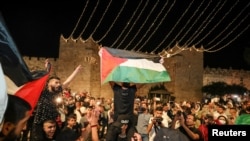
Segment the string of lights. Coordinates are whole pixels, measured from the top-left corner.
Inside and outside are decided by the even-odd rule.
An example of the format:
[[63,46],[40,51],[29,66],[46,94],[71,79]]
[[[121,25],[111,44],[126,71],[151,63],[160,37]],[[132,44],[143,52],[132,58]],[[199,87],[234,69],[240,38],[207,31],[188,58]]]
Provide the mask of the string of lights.
[[[180,24],[180,22],[187,13],[192,6],[194,2],[194,0],[192,0],[192,1],[187,8],[183,13],[179,19],[176,23],[171,31],[170,31],[166,37],[167,38],[163,38],[166,40],[169,35],[175,30],[172,30],[176,28],[175,27],[179,24]],[[157,48],[161,46],[163,42],[161,42],[158,46]],[[167,47],[171,47],[171,44],[168,44]]]
[[70,38],[73,38],[73,34],[74,34],[77,28],[78,27],[81,20],[85,12],[89,2],[89,0],[87,0],[86,4],[85,5],[79,18],[73,30],[69,36],[67,37],[69,38],[63,38],[66,40],[68,40]]
[[[138,46],[148,34],[149,32],[149,30],[150,32],[152,28],[156,23],[156,22],[159,18],[159,17],[162,13],[165,8],[168,4],[168,0],[167,1],[161,9],[159,13],[157,15],[153,22],[151,24],[147,31],[144,33],[142,39],[141,37],[141,41],[140,39],[134,47],[134,49],[135,51]],[[139,51],[143,48],[143,45],[140,45],[142,46],[138,49],[136,50]],[[158,29],[155,28],[153,32],[154,32]],[[145,46],[145,41],[144,44]],[[159,24],[161,24],[160,22]]]
[[[176,4],[181,2],[174,0],[163,1],[159,0],[155,1],[138,1],[134,9],[130,9],[132,13],[126,14],[125,19],[122,15],[128,7],[129,3],[133,3],[129,0],[126,0],[115,8],[120,9],[108,19],[112,22],[108,26],[106,31],[98,33],[100,28],[103,31],[102,24],[107,21],[106,18],[107,12],[113,8],[111,5],[116,2],[111,0],[107,3],[105,3],[105,10],[100,17],[97,24],[91,23],[92,21],[96,21],[94,15],[98,14],[99,0],[94,7],[89,17],[86,17],[87,21],[78,38],[74,40],[73,36],[78,28],[81,26],[80,22],[86,12],[89,0],[88,0],[74,28],[69,37],[64,39],[67,40],[70,38],[75,41],[82,37],[83,34],[90,25],[95,26],[90,35],[90,38],[98,34],[99,39],[95,40],[95,42],[105,44],[104,39],[110,42],[110,47],[119,49],[130,50],[140,52],[146,48],[147,48],[147,52],[155,53],[161,51],[159,54],[163,57],[169,57],[177,54],[185,50],[201,52],[216,52],[228,46],[240,36],[249,29],[250,24],[248,20],[249,18],[249,13],[248,13],[250,2],[245,2],[243,9],[237,9],[237,5],[244,3],[240,0],[234,1],[226,1],[222,0],[216,1],[205,1],[205,0],[198,2],[194,0],[191,0],[184,5],[180,11],[177,7]],[[179,10],[176,15],[174,10]],[[111,33],[111,31],[118,32],[115,34]],[[169,21],[171,21],[171,28],[170,26]],[[177,43],[173,45],[175,41]]]
[[[219,34],[214,38],[212,39],[214,40],[209,40],[211,41],[207,44],[208,46],[214,42],[215,42],[215,40],[222,36],[228,29],[231,31],[228,33],[233,33],[231,32],[235,30],[230,29],[228,28],[238,19],[243,11],[245,11],[245,10],[250,4],[250,2],[244,9],[243,8],[239,14],[237,14],[237,15],[224,29],[219,33],[221,34]],[[235,29],[240,26],[240,25],[249,15],[248,13],[247,16],[241,20],[239,24],[237,24],[235,28],[233,29]],[[229,35],[227,34],[226,34],[227,36]],[[221,39],[220,43],[222,41]]]
[[[220,10],[226,2],[225,0],[224,2],[221,6],[220,5],[221,3],[223,1],[221,1],[219,2],[218,2],[211,12],[207,12],[210,14],[207,16],[206,17],[197,29],[198,30],[195,30],[194,34],[191,36],[190,37],[186,42],[186,45],[189,46],[190,46],[190,45],[196,38],[200,36],[201,32],[202,34],[205,28],[206,30],[206,28],[215,16]],[[220,6],[221,7],[219,8],[218,9],[219,6]],[[199,33],[196,32],[200,31],[199,32]],[[211,0],[210,2],[212,2]]]
[[168,14],[172,9],[175,4],[176,1],[174,0],[174,2],[173,2],[168,10],[164,16],[159,23],[155,29],[144,43],[145,44],[141,45],[141,47],[136,51],[140,51],[149,41],[152,37],[154,34],[155,36],[156,30],[157,32],[160,26],[161,26],[163,22],[166,18],[166,17]]
[[[179,40],[179,43],[184,42],[186,41],[183,41],[190,32],[192,29],[196,28],[195,32],[194,33],[192,36],[198,32],[202,26],[202,24],[200,24],[200,25],[197,29],[196,26],[197,25],[199,25],[198,21],[201,19],[205,12],[208,8],[212,2],[213,1],[209,1],[209,3],[204,5],[206,5],[206,7],[201,11],[203,12],[199,13],[198,17],[197,17],[190,27]],[[187,41],[187,42],[193,38],[191,36]],[[205,23],[204,21],[203,24]]]
[[[223,20],[223,18],[224,20],[229,13],[230,13],[233,8],[237,3],[237,1],[230,9],[226,14],[225,12],[225,15],[221,18],[220,18],[219,22],[218,22],[214,25],[212,29],[210,29],[208,33],[199,40],[201,41],[198,41],[195,45],[199,44],[209,35],[213,32],[216,28]],[[210,21],[212,21],[212,20],[216,15],[220,10],[223,6],[222,5],[218,11],[217,13],[216,11],[216,14],[212,17]],[[205,28],[207,27],[206,25]],[[197,35],[196,37],[198,37]]]
[[[157,6],[159,2],[159,0],[157,0],[157,1],[154,5],[152,9],[150,11],[143,23],[137,31],[135,35],[133,35],[133,39],[131,41],[132,43],[135,39],[139,34],[142,30],[145,25],[148,21],[149,17],[150,17]],[[131,50],[134,50],[134,46],[133,49]],[[126,49],[128,47],[127,45]],[[141,38],[140,39],[141,41]]]
[[[187,8],[182,14],[178,20],[173,27],[173,29],[172,27],[169,33],[168,31],[168,33],[164,38],[156,47],[153,51],[152,49],[152,53],[153,53],[160,48],[165,41],[167,41],[167,39],[174,30],[176,27],[180,22],[183,18],[185,14],[186,14],[188,10],[192,5],[194,1],[192,1]],[[165,48],[165,50],[169,50],[167,49],[171,48],[168,44]]]
[[79,35],[78,38],[81,38],[82,35],[88,26],[93,16],[96,11],[97,7],[98,7],[99,3],[100,0],[98,0],[96,6],[95,5],[94,9],[91,14],[90,17],[87,22],[85,26]]
[[127,3],[127,0],[124,1],[126,2],[124,2],[122,7],[118,13],[116,17],[109,28],[106,32],[101,38],[96,41],[98,43],[100,43],[108,34],[114,25],[117,20],[120,16],[120,15],[124,9]]
[[100,25],[104,18],[106,14],[109,9],[110,6],[112,2],[112,0],[110,0],[107,7],[106,8],[103,14],[102,15],[102,16],[97,25],[93,31],[90,35],[91,36],[93,36],[96,31],[99,26],[100,28]]
[[[192,15],[188,20],[189,21],[185,22],[185,24],[177,34],[174,38],[169,44],[169,46],[175,41],[176,41],[179,36],[183,31],[185,28],[186,30],[186,28],[193,19],[200,9],[204,2],[204,0],[203,0],[198,7],[197,9],[196,7],[196,9]],[[188,31],[192,29],[192,25],[191,28],[190,26]],[[195,23],[194,21],[193,24]]]
[[[117,40],[121,40],[120,39],[129,26],[132,20],[139,9],[142,3],[142,0],[141,0],[139,4],[138,3],[137,7],[133,13],[125,27],[124,27],[122,31],[117,38],[110,47],[114,47],[114,45],[119,41]],[[121,44],[117,45],[120,46],[120,45]]]
[[[234,41],[240,36],[247,30],[249,29],[250,25],[247,26],[247,27],[243,29],[240,33],[236,34],[238,35],[233,37],[235,38],[233,38],[228,42],[219,48],[215,50],[211,50],[211,48],[206,49],[202,48],[204,49],[201,51],[206,52],[211,52],[209,53],[214,52],[216,52],[226,47],[232,43]],[[215,46],[214,44],[213,49]]]
[[[220,39],[221,40],[215,42],[215,37],[209,44],[209,45],[213,43],[215,44],[211,47],[206,50],[210,50],[210,53],[212,49],[216,48],[220,44],[227,39],[228,39],[229,36],[242,24],[242,22],[248,18],[249,14],[241,20],[239,24],[232,29],[231,28],[229,32],[226,32],[228,33],[224,36],[222,36],[223,30],[221,33],[218,37],[221,36],[223,37]],[[218,51],[226,47],[227,46],[222,46],[224,47],[221,47],[215,50],[212,51],[215,51],[213,52]],[[244,29],[241,31],[243,32],[248,29],[250,25],[249,25]],[[228,29],[228,28],[230,25],[226,27],[225,30]],[[237,37],[239,36],[238,34]],[[235,37],[234,39],[236,39]]]
[[[142,14],[146,8],[148,4],[149,0],[147,0],[144,6],[141,11],[137,17],[137,18],[133,23],[133,24],[123,39],[120,43],[116,48],[120,48],[119,47],[125,40],[128,36],[129,34],[130,36],[130,33],[138,21]],[[128,45],[129,47],[132,42],[130,41],[126,46],[124,49],[127,49]]]

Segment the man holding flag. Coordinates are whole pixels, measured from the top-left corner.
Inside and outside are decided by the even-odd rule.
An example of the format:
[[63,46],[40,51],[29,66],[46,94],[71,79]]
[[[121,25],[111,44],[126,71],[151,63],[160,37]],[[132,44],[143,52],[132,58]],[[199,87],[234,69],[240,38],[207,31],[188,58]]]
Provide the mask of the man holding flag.
[[[135,127],[135,123],[136,119],[134,113],[134,102],[136,91],[143,85],[141,84],[136,85],[134,84],[125,82],[121,83],[115,82],[109,82],[112,89],[114,93],[114,121],[115,121],[109,128],[107,132],[106,140],[108,141],[123,140],[127,140],[133,137],[136,132]],[[126,121],[127,120],[126,124],[122,121]]]
[[150,83],[163,82],[170,81],[170,78],[165,68],[162,64],[163,60],[160,56],[156,55],[151,55],[116,49],[105,47],[101,47],[99,53],[101,60],[101,83],[103,84],[109,82],[113,91],[114,95],[114,122],[109,128],[107,132],[106,141],[126,141],[135,140],[133,137],[137,135],[135,128],[134,115],[134,101],[137,90],[143,84]]

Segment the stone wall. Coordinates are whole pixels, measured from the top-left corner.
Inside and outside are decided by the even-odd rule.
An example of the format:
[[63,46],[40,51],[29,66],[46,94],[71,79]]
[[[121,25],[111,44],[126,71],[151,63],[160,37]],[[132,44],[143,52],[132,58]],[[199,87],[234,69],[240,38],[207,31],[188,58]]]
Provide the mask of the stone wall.
[[177,56],[172,57],[167,60],[165,65],[167,69],[171,75],[172,80],[173,81],[166,86],[175,94],[172,94],[176,97],[177,101],[186,100],[197,101],[201,99],[202,95],[201,91],[203,79],[203,53],[198,52],[191,50],[185,50],[177,55]]
[[[80,63],[83,67],[83,70],[73,81],[70,85],[72,92],[86,91],[90,92],[92,96],[99,97],[112,98],[113,96],[112,90],[108,84],[100,85],[100,59],[98,55],[99,46],[91,37],[87,40],[78,39],[78,40],[69,39],[65,39],[61,36],[60,41],[59,58],[50,58],[52,65],[52,74],[60,77],[63,82],[73,71]],[[203,53],[192,50],[184,50],[178,54],[164,60],[164,65],[167,69],[171,77],[171,82],[164,83],[165,87],[171,92],[173,92],[172,96],[176,97],[176,101],[189,100],[196,101],[201,99],[202,95],[201,90],[203,83]],[[43,69],[44,65],[45,58],[32,58],[23,56],[24,59],[28,66],[32,70]],[[150,88],[163,83],[156,83],[154,84],[145,84],[142,88],[138,90],[137,95],[143,96],[147,96]]]
[[248,89],[250,89],[250,71],[244,70],[234,70],[230,68],[230,69],[211,68],[208,68],[208,67],[204,69],[203,80],[203,85],[207,85],[211,83],[212,82],[217,82],[221,81],[226,83],[230,85],[234,84],[241,85],[247,88]]

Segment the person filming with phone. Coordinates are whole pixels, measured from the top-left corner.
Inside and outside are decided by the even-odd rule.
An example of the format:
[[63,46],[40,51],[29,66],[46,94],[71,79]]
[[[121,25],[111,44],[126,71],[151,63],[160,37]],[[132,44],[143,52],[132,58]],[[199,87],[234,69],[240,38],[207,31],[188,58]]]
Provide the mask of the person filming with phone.
[[154,111],[153,117],[150,118],[148,126],[147,131],[149,135],[149,141],[153,141],[155,136],[156,136],[157,132],[161,129],[159,128],[167,127],[168,125],[168,121],[162,117],[163,113],[163,107],[161,106],[157,106]]
[[[188,114],[181,111],[178,111],[175,116],[172,124],[171,128],[174,129],[178,130],[188,137],[190,141],[203,141],[202,133],[201,133],[199,129],[195,127],[196,118],[195,117],[193,114]],[[180,124],[179,125],[181,126],[177,126],[176,127],[178,120]]]

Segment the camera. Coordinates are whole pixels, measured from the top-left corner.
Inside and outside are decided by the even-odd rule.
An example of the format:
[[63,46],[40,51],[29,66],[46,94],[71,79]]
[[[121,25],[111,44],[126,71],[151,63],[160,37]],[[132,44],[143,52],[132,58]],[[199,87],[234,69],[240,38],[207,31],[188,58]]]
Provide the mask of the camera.
[[144,107],[140,107],[140,112],[142,112],[146,111],[146,108]]
[[155,123],[161,124],[161,123],[163,119],[162,117],[156,117],[153,119],[157,122]]

